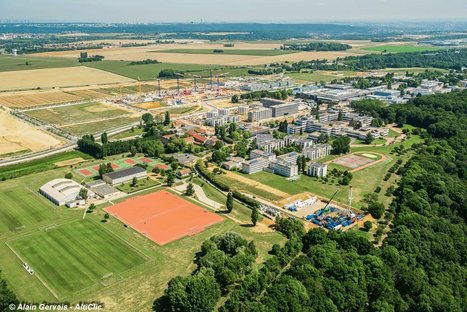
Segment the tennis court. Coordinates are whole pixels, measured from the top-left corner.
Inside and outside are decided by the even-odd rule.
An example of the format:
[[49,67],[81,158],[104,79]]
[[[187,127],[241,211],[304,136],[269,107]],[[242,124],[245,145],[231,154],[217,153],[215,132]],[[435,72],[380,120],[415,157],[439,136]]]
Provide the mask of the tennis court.
[[164,245],[183,237],[194,235],[202,231],[208,227],[224,220],[223,218],[191,202],[165,190],[163,190],[146,195],[135,197],[105,209],[110,214],[131,227],[148,238],[160,245]]

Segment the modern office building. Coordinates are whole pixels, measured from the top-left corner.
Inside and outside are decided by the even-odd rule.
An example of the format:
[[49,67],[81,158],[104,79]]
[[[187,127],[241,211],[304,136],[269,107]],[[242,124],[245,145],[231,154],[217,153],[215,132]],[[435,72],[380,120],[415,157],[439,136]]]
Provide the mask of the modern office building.
[[272,110],[272,117],[278,117],[296,114],[298,113],[298,103],[297,103],[289,102],[291,103],[286,103],[270,106]]

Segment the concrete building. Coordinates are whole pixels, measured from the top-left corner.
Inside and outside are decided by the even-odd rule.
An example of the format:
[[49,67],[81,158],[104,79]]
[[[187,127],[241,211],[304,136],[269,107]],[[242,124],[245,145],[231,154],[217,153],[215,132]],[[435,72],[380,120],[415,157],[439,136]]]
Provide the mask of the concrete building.
[[[45,197],[51,201],[55,204],[59,206],[65,205],[70,208],[86,204],[85,203],[85,200],[78,195],[83,187],[73,180],[67,179],[55,179],[40,187],[39,192]],[[93,192],[88,190],[88,197],[92,197],[94,196]]]
[[86,184],[86,187],[97,195],[103,199],[108,199],[120,193],[120,191],[119,190],[114,188],[105,182],[104,180],[99,179],[94,181],[93,181]]
[[276,159],[276,155],[273,153],[268,152],[261,150],[256,149],[250,151],[250,159],[254,159],[262,157],[268,159],[268,161],[273,161]]
[[305,132],[306,125],[300,125],[288,124],[287,129],[287,133],[293,135],[295,135]]
[[228,116],[227,119],[229,123],[239,123],[240,121],[240,116],[238,115],[230,115],[232,116]]
[[252,174],[261,171],[269,166],[269,161],[267,158],[259,157],[260,158],[256,158],[249,161],[245,161],[242,165],[242,171],[243,173]]
[[173,158],[183,165],[188,166],[193,166],[196,162],[198,159],[199,158],[191,154],[185,153],[178,153],[172,155]]
[[238,114],[243,115],[247,115],[249,111],[249,106],[239,106],[238,109]]
[[270,108],[271,106],[284,104],[285,102],[281,100],[269,98],[261,98],[260,100],[261,104],[265,107]]
[[291,152],[289,153],[278,156],[277,155],[277,159],[282,161],[284,162],[296,164],[296,162],[300,154],[296,152]]
[[319,144],[303,149],[302,152],[303,155],[311,160],[314,160],[318,158],[324,157],[330,154],[332,150],[332,146],[327,144]]
[[272,118],[272,110],[268,108],[257,108],[257,109],[249,111],[248,114],[248,120],[249,122],[253,122],[261,120],[268,119]]
[[272,110],[272,117],[278,117],[296,114],[298,113],[298,103],[294,103],[290,102],[292,103],[285,103],[277,105],[269,106]]
[[217,110],[215,110],[207,112],[207,118],[213,118],[218,117],[219,114]]
[[218,116],[220,117],[207,118],[206,120],[206,124],[212,127],[221,126],[227,123],[228,122],[228,118],[225,116]]
[[294,163],[282,160],[283,159],[277,159],[276,161],[272,162],[269,164],[269,168],[276,174],[287,177],[291,177],[299,175],[298,174],[298,166]]
[[116,185],[131,181],[132,179],[136,177],[137,179],[146,177],[147,175],[146,170],[143,168],[137,166],[129,168],[118,171],[112,172],[105,174],[102,175],[103,180],[109,184],[112,185]]
[[318,163],[314,162],[310,162],[308,165],[307,170],[307,175],[312,176],[321,177],[325,177],[327,174],[327,165],[325,164]]

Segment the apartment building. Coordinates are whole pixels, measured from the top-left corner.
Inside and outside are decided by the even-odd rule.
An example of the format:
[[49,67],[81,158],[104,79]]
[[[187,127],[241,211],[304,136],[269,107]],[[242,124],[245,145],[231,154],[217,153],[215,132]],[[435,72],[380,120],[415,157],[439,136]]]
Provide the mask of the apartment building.
[[302,152],[303,155],[311,160],[314,160],[318,158],[324,157],[330,154],[332,150],[332,146],[327,144],[319,144],[303,149]]
[[251,161],[246,161],[242,163],[242,172],[248,174],[252,174],[261,171],[269,166],[269,160],[266,158],[260,157],[250,160]]
[[308,176],[325,177],[327,174],[327,165],[325,164],[318,163],[314,162],[310,162],[308,165],[306,172]]

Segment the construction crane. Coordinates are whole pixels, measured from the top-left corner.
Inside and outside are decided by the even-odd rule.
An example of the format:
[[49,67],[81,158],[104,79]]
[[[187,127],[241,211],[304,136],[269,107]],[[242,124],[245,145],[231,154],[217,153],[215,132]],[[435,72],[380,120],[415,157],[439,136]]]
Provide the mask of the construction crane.
[[224,73],[216,75],[217,83],[217,96],[221,95],[220,94],[220,83],[219,78],[221,77],[225,77],[225,75],[229,74],[228,72],[226,73]]
[[348,215],[350,218],[352,211],[352,187],[350,184],[349,188],[348,209]]
[[194,81],[194,92],[197,92],[197,78],[201,77],[197,75],[193,75]]
[[327,208],[335,196],[339,191],[340,190],[336,190],[327,203],[323,209],[324,212],[328,212]]
[[180,85],[179,81],[180,77],[184,77],[184,75],[180,73],[175,73],[175,75],[177,79],[177,94],[179,97],[180,93]]

